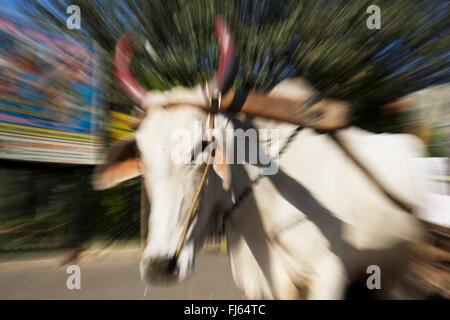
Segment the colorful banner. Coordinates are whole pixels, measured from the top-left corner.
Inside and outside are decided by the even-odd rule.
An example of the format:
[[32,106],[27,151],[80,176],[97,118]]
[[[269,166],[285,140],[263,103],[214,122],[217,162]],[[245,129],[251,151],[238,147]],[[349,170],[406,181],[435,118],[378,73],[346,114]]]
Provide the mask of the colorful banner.
[[101,104],[101,56],[92,44],[69,38],[60,37],[41,28],[35,27],[16,18],[0,16],[0,158],[33,161],[86,164],[100,163],[104,145],[104,134],[101,128],[104,120],[104,109]]

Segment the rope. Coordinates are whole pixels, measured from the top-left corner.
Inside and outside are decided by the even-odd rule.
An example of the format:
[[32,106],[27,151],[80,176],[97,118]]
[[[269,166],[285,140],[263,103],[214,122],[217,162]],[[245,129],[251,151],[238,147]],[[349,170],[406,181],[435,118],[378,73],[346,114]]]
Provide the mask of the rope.
[[[173,258],[173,262],[177,260],[182,249],[186,238],[187,232],[191,224],[190,223],[193,214],[195,210],[196,205],[198,201],[202,190],[205,184],[206,177],[209,170],[211,166],[211,158],[214,157],[214,150],[216,149],[211,149],[210,153],[209,151],[207,162],[202,175],[199,185],[197,189],[187,216],[186,222],[183,229],[182,235],[180,240],[175,254]],[[210,115],[209,122],[209,127],[211,131],[210,142],[211,148],[215,139],[212,133],[214,126],[215,114],[220,106],[220,96],[216,99],[212,99],[211,103],[210,103],[212,111]]]

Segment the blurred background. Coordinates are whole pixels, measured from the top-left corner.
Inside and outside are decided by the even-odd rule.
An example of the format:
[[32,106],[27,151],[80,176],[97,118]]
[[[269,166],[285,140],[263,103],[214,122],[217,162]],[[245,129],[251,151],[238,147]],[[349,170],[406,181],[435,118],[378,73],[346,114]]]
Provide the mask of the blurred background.
[[[141,45],[133,63],[133,73],[145,88],[160,90],[168,89],[176,85],[193,86],[210,78],[217,68],[219,55],[214,29],[214,18],[218,13],[224,16],[235,34],[239,65],[235,87],[268,90],[287,77],[304,77],[327,96],[351,101],[355,117],[354,124],[374,132],[401,132],[415,134],[424,141],[436,172],[430,179],[440,185],[436,188],[438,213],[424,213],[422,218],[442,228],[437,241],[449,257],[448,236],[442,235],[450,226],[449,188],[450,122],[450,8],[447,0],[369,1],[306,0],[254,1],[169,0],[163,1],[136,0],[124,1],[86,0],[1,0],[0,9],[0,260],[11,262],[19,256],[57,253],[58,266],[75,261],[81,252],[93,248],[105,249],[119,243],[138,251],[143,230],[141,211],[147,204],[141,200],[141,181],[136,178],[108,191],[94,192],[91,186],[91,174],[94,165],[100,163],[107,146],[132,132],[134,120],[130,114],[133,104],[120,88],[113,77],[112,56],[117,40],[124,31],[133,30]],[[381,29],[372,31],[366,27],[367,7],[375,4],[381,8]],[[81,16],[80,29],[68,30],[66,22],[70,14],[65,12],[70,5],[79,5]],[[20,290],[13,294],[0,285],[2,298],[21,297]],[[444,276],[444,288],[449,282],[448,261]],[[237,297],[231,287],[222,297]],[[208,298],[210,287],[195,297]],[[211,239],[221,253],[220,239]],[[121,298],[111,293],[110,298]]]

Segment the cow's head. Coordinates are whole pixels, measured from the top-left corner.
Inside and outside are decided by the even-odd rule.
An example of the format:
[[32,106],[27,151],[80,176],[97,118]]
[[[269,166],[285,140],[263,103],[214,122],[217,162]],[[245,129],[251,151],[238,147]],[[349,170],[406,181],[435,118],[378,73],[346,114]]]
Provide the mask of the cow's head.
[[[140,267],[141,278],[148,283],[163,283],[173,280],[182,280],[192,272],[195,247],[200,245],[210,226],[210,218],[215,206],[218,202],[218,191],[227,188],[229,177],[228,169],[220,149],[216,148],[214,164],[210,170],[192,219],[182,248],[178,256],[174,259],[187,219],[187,214],[192,203],[206,163],[198,159],[206,159],[210,151],[205,133],[199,126],[207,127],[208,113],[198,108],[192,108],[192,104],[208,102],[203,89],[199,86],[193,89],[180,88],[166,92],[149,92],[142,88],[134,79],[130,71],[130,64],[133,52],[133,39],[126,33],[118,42],[115,59],[117,78],[132,99],[142,107],[145,112],[135,134],[125,141],[111,147],[104,164],[97,167],[94,173],[94,188],[99,189],[106,189],[132,178],[143,176],[151,208],[149,218],[149,229],[146,247],[142,256]],[[226,25],[219,18],[216,22],[216,29],[221,47],[221,56],[219,69],[215,78],[207,84],[212,96],[217,90],[223,91],[230,83],[233,52],[233,40]],[[175,101],[179,107],[175,108],[168,107]]]
[[196,108],[172,108],[166,109],[162,108],[149,112],[143,120],[133,136],[111,148],[106,163],[96,168],[94,183],[95,189],[103,189],[111,187],[123,181],[142,175],[150,203],[149,228],[147,243],[140,264],[141,276],[146,283],[158,283],[173,280],[182,280],[193,271],[194,250],[201,244],[211,227],[215,227],[212,215],[220,204],[225,190],[229,187],[229,168],[222,156],[221,149],[217,148],[212,167],[208,174],[205,184],[195,209],[185,241],[178,257],[174,259],[175,254],[188,218],[187,215],[200,182],[209,152],[208,139],[200,135],[193,123],[206,125],[208,114]]

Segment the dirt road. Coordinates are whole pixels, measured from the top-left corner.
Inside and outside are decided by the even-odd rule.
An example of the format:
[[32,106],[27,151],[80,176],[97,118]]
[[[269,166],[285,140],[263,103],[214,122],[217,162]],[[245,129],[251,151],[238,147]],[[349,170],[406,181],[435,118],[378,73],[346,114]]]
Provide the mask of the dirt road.
[[67,290],[66,281],[70,274],[66,274],[66,267],[58,266],[60,255],[16,259],[0,260],[0,299],[238,299],[243,298],[233,284],[229,263],[227,257],[219,252],[202,252],[196,262],[196,268],[192,277],[186,282],[168,287],[149,287],[144,298],[144,294],[146,287],[140,280],[138,270],[140,252],[139,248],[127,248],[115,249],[111,248],[106,250],[90,250],[82,254],[81,258],[78,264],[81,271],[81,289]]

